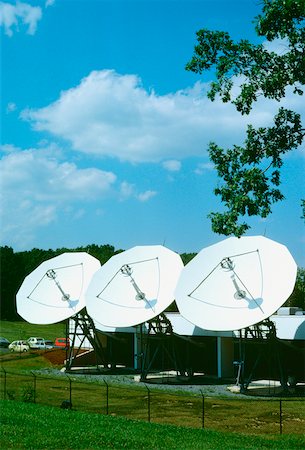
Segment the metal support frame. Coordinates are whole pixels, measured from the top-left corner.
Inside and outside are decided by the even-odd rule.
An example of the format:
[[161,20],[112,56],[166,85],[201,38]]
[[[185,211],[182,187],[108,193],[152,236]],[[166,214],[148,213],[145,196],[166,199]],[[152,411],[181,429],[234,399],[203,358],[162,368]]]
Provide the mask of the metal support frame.
[[[165,355],[173,365],[177,373],[180,373],[178,359],[176,354],[173,329],[170,320],[162,313],[148,322],[148,331],[146,337],[146,341],[144,344],[144,352],[141,371],[141,381],[147,381],[147,376],[158,356],[161,356],[163,362]],[[150,345],[154,339],[157,345],[151,357]]]
[[[67,350],[66,365],[66,371],[71,370],[76,359],[79,354],[83,344],[86,338],[87,338],[95,352],[96,359],[96,363],[97,369],[101,365],[108,368],[108,362],[106,357],[105,352],[97,336],[97,332],[93,320],[87,313],[85,308],[74,316],[69,319],[74,321],[74,331],[71,344]],[[80,344],[76,348],[76,340],[77,336],[80,340]],[[67,338],[69,338],[69,327],[67,327]]]
[[[279,340],[276,335],[276,331],[275,324],[270,319],[266,319],[261,322],[250,327],[240,330],[239,343],[239,351],[240,357],[239,361],[234,361],[234,365],[238,367],[238,371],[236,383],[239,384],[242,392],[246,392],[249,385],[254,379],[258,365],[267,359],[268,367],[272,368],[272,374],[270,369],[268,376],[274,375],[274,378],[278,377],[282,388],[286,391],[288,387],[287,382],[288,379],[282,364],[279,346]],[[247,357],[245,347],[246,343],[255,344],[259,347],[254,363],[248,375],[245,372],[246,359]]]

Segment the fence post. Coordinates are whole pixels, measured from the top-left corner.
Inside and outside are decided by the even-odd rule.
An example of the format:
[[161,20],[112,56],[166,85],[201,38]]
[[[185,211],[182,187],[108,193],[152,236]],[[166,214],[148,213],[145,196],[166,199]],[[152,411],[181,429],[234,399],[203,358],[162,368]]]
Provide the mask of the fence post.
[[4,400],[6,400],[7,386],[7,373],[5,369],[4,368],[3,366],[2,369],[4,373],[4,394],[3,392],[4,396]]
[[34,393],[34,395],[33,402],[36,403],[36,375],[32,372],[31,372],[33,377],[34,377],[33,387]]
[[145,386],[147,390],[148,399],[147,403],[148,409],[148,422],[152,421],[151,420],[151,399],[150,392],[151,392],[147,385],[145,383]]
[[110,414],[109,413],[109,386],[107,382],[106,382],[104,378],[103,380],[106,386],[106,415]]
[[279,415],[280,421],[280,433],[282,436],[282,399],[280,399],[279,403],[280,411]]
[[72,379],[67,375],[66,375],[69,381],[69,400],[68,409],[72,409]]
[[202,428],[206,427],[205,426],[205,400],[204,395],[202,391],[203,390],[200,390],[202,398]]

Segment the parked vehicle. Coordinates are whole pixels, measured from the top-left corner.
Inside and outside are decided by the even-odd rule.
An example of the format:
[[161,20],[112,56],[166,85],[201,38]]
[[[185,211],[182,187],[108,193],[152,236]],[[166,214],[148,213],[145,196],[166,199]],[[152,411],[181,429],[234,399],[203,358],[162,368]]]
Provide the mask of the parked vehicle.
[[44,342],[44,338],[38,337],[29,337],[31,338],[27,339],[27,342],[30,348],[34,349],[41,348],[41,346]]
[[46,349],[50,349],[54,347],[54,343],[50,340],[47,340],[43,338],[37,337],[30,337],[27,341],[27,342],[31,349],[35,350],[36,349],[44,350]]
[[36,346],[31,348],[35,349],[39,349],[44,350],[53,348],[54,346],[53,342],[49,340],[46,340],[42,339],[42,340],[37,342],[35,345]]
[[54,344],[53,341],[49,340],[45,340],[44,342],[46,350],[47,349],[49,349],[54,348]]
[[10,341],[3,337],[0,337],[0,347],[8,348],[8,347],[10,343]]
[[25,352],[29,351],[30,348],[27,342],[22,340],[16,340],[11,343],[8,348],[9,348],[11,352]]
[[70,346],[70,342],[69,338],[56,338],[55,341],[55,347],[66,348],[68,348]]

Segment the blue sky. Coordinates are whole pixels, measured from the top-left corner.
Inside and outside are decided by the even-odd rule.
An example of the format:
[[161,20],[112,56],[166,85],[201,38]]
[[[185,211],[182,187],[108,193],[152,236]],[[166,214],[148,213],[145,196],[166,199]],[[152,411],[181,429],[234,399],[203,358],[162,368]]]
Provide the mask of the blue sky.
[[[9,245],[16,251],[38,248],[53,248],[108,244],[124,249],[139,245],[163,244],[177,252],[196,252],[225,238],[212,232],[207,213],[221,209],[220,201],[212,194],[218,178],[208,158],[207,147],[210,140],[226,147],[243,141],[246,124],[268,125],[279,105],[261,98],[249,117],[241,117],[231,105],[223,105],[218,99],[212,104],[205,96],[208,82],[212,80],[212,72],[201,76],[185,71],[185,65],[192,56],[196,31],[202,28],[226,30],[236,39],[246,38],[257,41],[251,21],[260,12],[258,0],[136,0],[70,0],[28,1],[0,1],[1,47],[1,230],[1,245]],[[273,214],[266,219],[252,218],[249,235],[263,235],[287,245],[299,266],[305,267],[305,228],[301,218],[300,198],[305,197],[304,176],[305,160],[304,147],[285,157],[282,190],[287,200],[274,206]],[[304,98],[295,98],[288,92],[283,104],[305,114]],[[278,42],[273,45],[281,52],[284,44]]]

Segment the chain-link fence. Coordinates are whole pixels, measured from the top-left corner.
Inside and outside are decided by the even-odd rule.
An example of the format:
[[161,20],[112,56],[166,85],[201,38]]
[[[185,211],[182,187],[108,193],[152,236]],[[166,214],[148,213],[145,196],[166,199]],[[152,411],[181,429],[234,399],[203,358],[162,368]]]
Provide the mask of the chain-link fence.
[[4,400],[14,400],[95,413],[123,416],[133,419],[172,424],[179,426],[199,427],[225,431],[254,434],[297,433],[303,434],[305,430],[305,398],[277,398],[267,399],[210,397],[203,394],[171,393],[165,390],[159,390],[143,383],[138,386],[115,384],[110,384],[107,380],[107,376],[103,377],[98,381],[88,382],[69,375],[64,375],[57,377],[41,376],[34,372],[30,374],[25,374],[10,372],[3,369],[0,373],[1,395]]

